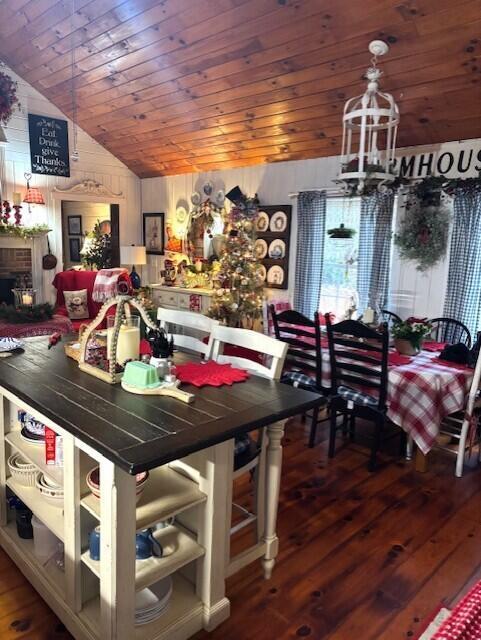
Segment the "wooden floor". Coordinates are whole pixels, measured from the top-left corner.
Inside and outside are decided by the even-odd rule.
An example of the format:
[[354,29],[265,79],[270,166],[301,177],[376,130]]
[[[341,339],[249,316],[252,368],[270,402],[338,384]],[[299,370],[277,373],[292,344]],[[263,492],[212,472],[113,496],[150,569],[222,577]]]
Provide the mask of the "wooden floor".
[[[199,633],[195,640],[283,640],[306,637],[316,640],[399,640],[416,636],[424,618],[442,603],[450,607],[481,574],[481,469],[469,469],[461,480],[453,479],[454,459],[436,451],[425,474],[416,473],[412,464],[385,455],[378,473],[370,474],[366,467],[366,451],[362,446],[350,443],[341,448],[333,461],[326,460],[325,428],[320,430],[318,445],[313,450],[307,449],[305,427],[293,421],[287,431],[279,517],[280,551],[273,578],[267,582],[263,580],[260,564],[256,563],[228,581],[228,594],[232,607],[232,617],[211,634]],[[0,551],[0,639],[66,640],[71,638],[6,556]],[[238,490],[237,503],[248,505],[252,488],[245,482]]]

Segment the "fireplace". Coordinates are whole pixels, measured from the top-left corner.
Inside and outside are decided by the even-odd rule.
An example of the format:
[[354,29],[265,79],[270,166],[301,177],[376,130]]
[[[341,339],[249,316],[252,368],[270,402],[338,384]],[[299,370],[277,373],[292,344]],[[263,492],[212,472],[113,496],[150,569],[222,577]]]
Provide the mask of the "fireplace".
[[12,287],[23,288],[34,288],[37,292],[37,303],[45,300],[43,281],[44,274],[42,264],[42,257],[46,250],[46,243],[45,234],[39,234],[32,238],[23,238],[1,234],[0,239],[0,302],[13,303],[11,292]]

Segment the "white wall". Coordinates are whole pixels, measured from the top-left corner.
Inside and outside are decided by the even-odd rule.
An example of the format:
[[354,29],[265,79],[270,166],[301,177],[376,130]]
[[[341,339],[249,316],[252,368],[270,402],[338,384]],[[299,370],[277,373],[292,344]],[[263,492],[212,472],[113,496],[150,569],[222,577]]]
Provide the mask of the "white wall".
[[[140,180],[121,162],[84,132],[79,129],[78,138],[78,148],[81,159],[76,163],[71,163],[71,178],[37,175],[32,176],[32,185],[41,188],[47,206],[35,206],[31,222],[48,224],[54,231],[50,236],[50,244],[59,261],[58,269],[62,268],[62,242],[59,201],[52,198],[52,189],[57,186],[64,189],[77,183],[86,178],[93,179],[103,184],[116,193],[122,192],[123,197],[120,201],[120,244],[140,243],[141,237],[140,195]],[[16,112],[4,129],[8,142],[5,151],[5,162],[3,184],[4,196],[11,200],[13,192],[19,192],[23,195],[25,191],[25,182],[24,173],[31,171],[27,113],[67,118],[44,97],[10,70],[6,67],[5,71],[18,82],[18,93],[21,104],[21,110]],[[73,136],[72,127],[69,120],[69,136],[70,150],[73,151]],[[45,272],[47,285],[52,281],[55,271]],[[27,207],[23,207],[26,225],[28,214]],[[51,293],[46,285],[44,293]]]
[[[202,174],[188,174],[142,180],[142,208],[144,212],[165,211],[167,220],[173,220],[177,203],[190,203],[190,197],[194,190],[201,190],[203,183],[208,179],[213,181],[217,188],[225,187],[226,191],[238,184],[245,194],[258,194],[262,205],[293,203],[293,222],[291,234],[291,244],[288,291],[267,290],[268,297],[279,299],[293,298],[297,235],[296,212],[296,198],[290,199],[288,194],[309,189],[334,188],[333,182],[339,169],[339,157],[329,157],[316,159],[254,166]],[[415,265],[401,260],[394,249],[392,269],[393,310],[398,309],[404,317],[409,314],[433,317],[442,313],[447,276],[447,260],[423,274],[417,271]],[[444,152],[458,153],[462,150],[475,149],[470,168],[462,177],[477,176],[476,166],[480,164],[477,154],[481,146],[481,140],[445,143],[440,145],[399,150],[397,156],[416,154],[415,170],[427,161],[430,153],[434,153],[433,173],[436,169],[436,158]],[[149,256],[149,282],[158,282],[161,259]],[[459,175],[455,163],[447,176],[452,177]],[[398,220],[403,214],[402,209],[398,214]],[[420,175],[426,172],[426,165]],[[468,158],[467,152],[463,160]]]

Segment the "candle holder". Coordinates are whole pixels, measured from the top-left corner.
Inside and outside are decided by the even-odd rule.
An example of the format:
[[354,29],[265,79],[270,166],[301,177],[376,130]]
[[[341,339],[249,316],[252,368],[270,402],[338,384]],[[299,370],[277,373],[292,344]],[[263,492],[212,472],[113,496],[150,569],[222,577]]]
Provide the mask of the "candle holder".
[[[80,346],[79,369],[110,384],[116,384],[122,380],[124,362],[118,362],[125,357],[129,360],[139,358],[139,353],[134,353],[134,344],[137,344],[137,334],[140,340],[138,318],[131,313],[131,307],[139,312],[140,316],[148,328],[153,329],[157,328],[150,318],[142,303],[136,298],[126,295],[119,295],[104,303],[95,319],[90,322],[82,333],[80,340]],[[106,317],[108,322],[107,335],[107,368],[88,363],[88,352],[87,348],[88,342]],[[114,316],[107,316],[107,312],[112,307],[116,308]]]
[[31,288],[14,288],[12,290],[14,294],[14,303],[16,308],[19,308],[21,306],[33,307],[36,303],[36,290]]

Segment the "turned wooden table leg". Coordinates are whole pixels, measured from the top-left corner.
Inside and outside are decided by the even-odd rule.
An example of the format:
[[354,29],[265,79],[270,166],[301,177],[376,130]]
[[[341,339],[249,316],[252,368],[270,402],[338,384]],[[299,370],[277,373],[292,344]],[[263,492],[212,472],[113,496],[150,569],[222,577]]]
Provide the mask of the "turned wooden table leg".
[[267,426],[267,433],[268,441],[266,459],[266,498],[265,521],[265,535],[264,540],[266,545],[266,549],[263,561],[264,574],[265,580],[271,577],[278,551],[278,538],[276,532],[277,515],[280,487],[282,464],[282,450],[281,441],[284,434],[284,429],[285,421],[281,421]]

